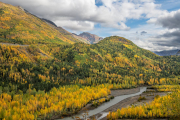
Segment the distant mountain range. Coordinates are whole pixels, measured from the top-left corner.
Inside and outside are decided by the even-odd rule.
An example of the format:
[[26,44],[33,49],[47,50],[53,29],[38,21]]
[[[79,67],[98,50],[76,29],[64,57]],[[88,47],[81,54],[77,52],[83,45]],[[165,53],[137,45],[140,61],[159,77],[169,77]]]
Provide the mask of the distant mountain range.
[[180,55],[180,50],[178,49],[174,50],[166,50],[158,52],[159,51],[154,51],[154,53],[160,56],[165,56],[176,55]]

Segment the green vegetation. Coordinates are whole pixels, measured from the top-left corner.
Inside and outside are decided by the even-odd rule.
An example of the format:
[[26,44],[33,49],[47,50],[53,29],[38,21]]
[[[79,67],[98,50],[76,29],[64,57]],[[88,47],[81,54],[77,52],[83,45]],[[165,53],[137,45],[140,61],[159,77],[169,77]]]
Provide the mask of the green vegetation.
[[[110,93],[110,89],[116,89],[133,88],[142,85],[163,85],[179,84],[180,62],[180,57],[178,56],[160,57],[149,51],[141,48],[137,46],[129,40],[121,37],[114,36],[106,38],[98,43],[91,45],[79,42],[69,34],[61,33],[56,29],[44,22],[40,19],[28,13],[26,13],[17,7],[5,4],[0,2],[0,42],[12,43],[10,44],[0,44],[0,119],[28,119],[34,119],[38,118],[43,119],[51,119],[51,118],[75,113],[89,102],[98,99],[98,103],[94,103],[95,105],[108,100],[104,99]],[[156,89],[162,90],[165,88],[160,88],[156,86]],[[36,106],[33,109],[32,105]]]
[[[38,44],[40,45],[20,46],[16,46],[0,45],[0,53],[1,57],[0,66],[0,76],[1,82],[3,87],[7,87],[10,82],[25,93],[29,84],[32,84],[32,88],[34,88],[37,90],[44,90],[48,91],[52,88],[61,85],[73,84],[92,85],[96,85],[108,83],[113,85],[112,89],[138,87],[136,86],[141,85],[148,84],[146,85],[161,84],[179,84],[179,78],[178,76],[180,63],[172,58],[165,58],[158,56],[154,54],[149,51],[142,49],[138,47],[128,40],[124,38],[113,36],[115,37],[110,37],[103,40],[99,43],[94,45],[90,45],[82,43],[77,43],[70,45],[46,45]],[[175,61],[177,65],[173,65]],[[172,59],[170,63],[170,59]]]
[[102,98],[98,100],[93,101],[92,104],[93,107],[97,107],[106,102],[111,101],[109,100],[114,99],[114,96],[109,97],[103,98]]
[[0,21],[0,41],[2,42],[6,42],[24,44],[67,44],[76,42],[80,42],[77,39],[69,35],[65,35],[62,33],[61,33],[56,29],[52,27],[48,24],[39,18],[29,13],[27,13],[21,9],[17,7],[0,2],[0,16],[1,14]]
[[138,99],[138,103],[139,102],[143,100],[147,100],[146,99],[145,97],[141,97],[141,95]]
[[161,97],[159,95],[155,96],[155,100],[142,106],[133,106],[126,108],[119,109],[115,112],[109,112],[108,116],[107,114],[107,119],[110,120],[123,119],[121,118],[128,119],[144,119],[151,118],[149,119],[156,118],[169,118],[174,120],[178,120],[180,116],[179,112],[180,108],[180,102],[179,104],[180,96],[180,87],[176,85],[175,86],[171,85],[172,89],[173,90],[170,90],[169,86],[164,86],[164,85],[161,87],[165,88],[164,91],[169,91],[167,90],[173,91],[174,91],[174,88],[176,88],[176,91],[165,96]]

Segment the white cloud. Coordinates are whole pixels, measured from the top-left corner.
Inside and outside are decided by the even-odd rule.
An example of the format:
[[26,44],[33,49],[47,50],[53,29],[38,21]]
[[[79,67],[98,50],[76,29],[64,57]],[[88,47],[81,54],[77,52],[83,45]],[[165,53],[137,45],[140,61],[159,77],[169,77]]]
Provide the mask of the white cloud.
[[[30,12],[41,17],[55,21],[59,26],[67,28],[74,30],[79,30],[86,31],[94,29],[93,28],[92,26],[99,22],[102,26],[109,27],[117,28],[123,30],[128,30],[130,29],[125,23],[127,19],[132,19],[149,18],[156,17],[162,14],[166,13],[167,12],[159,9],[160,5],[154,3],[154,0],[97,0],[99,1],[91,0],[0,0],[3,2],[9,3],[15,5],[19,5],[26,9]],[[102,3],[102,6],[96,6],[97,1],[98,2]],[[75,26],[70,26],[71,24]]]
[[[147,25],[143,25],[136,28],[132,28],[131,30],[127,31],[113,31],[112,30],[111,35],[116,35],[127,38],[127,39],[131,40],[137,45],[142,48],[147,49],[151,51],[155,51],[170,50],[180,48],[180,47],[176,47],[180,45],[178,44],[176,43],[178,42],[174,43],[178,45],[172,45],[171,41],[175,38],[170,36],[169,38],[162,36],[163,35],[166,33],[168,33],[172,34],[176,32],[176,29],[171,29],[171,30],[163,28],[162,26],[157,26],[153,24],[145,24]],[[142,30],[143,31],[146,31],[147,33],[143,35],[141,35]]]
[[[139,46],[153,51],[156,50],[163,50],[174,49],[178,48],[180,41],[180,23],[179,25],[180,17],[180,10],[172,12],[168,12],[167,10],[162,10],[160,4],[156,4],[156,0],[95,0],[36,0],[1,0],[2,2],[9,3],[15,5],[19,5],[26,9],[30,12],[36,15],[53,21],[59,26],[64,27],[70,30],[75,32],[84,31],[90,31],[96,34],[104,33],[103,37],[106,37],[105,33],[109,35],[118,35],[129,39]],[[126,25],[126,21],[130,19],[149,19],[148,23],[154,23],[140,26],[136,28],[131,28]],[[99,28],[96,30],[94,30],[94,27],[98,22],[103,29]],[[142,31],[148,32],[142,36],[141,34]],[[96,6],[96,4],[100,4],[102,6]],[[174,4],[179,3],[178,1]]]
[[[65,21],[62,20],[60,21],[55,21],[56,24],[60,26],[66,26],[67,29],[70,29],[76,31],[86,31],[93,30],[94,26],[94,23],[93,22],[85,21],[73,21],[63,20]],[[70,23],[72,24],[69,24]]]
[[167,11],[165,14],[161,14],[161,15],[155,18],[151,18],[148,22],[147,20],[147,23],[154,23],[170,29],[176,28],[180,28],[180,23],[179,25],[180,17],[180,10],[176,10],[178,11],[173,11],[168,13]]
[[153,23],[155,24],[163,27],[167,29],[165,30],[158,35],[153,37],[149,38],[150,42],[153,42],[156,46],[159,45],[157,46],[162,46],[161,48],[163,47],[167,49],[169,46],[169,49],[173,49],[171,48],[178,49],[176,48],[180,49],[180,23],[179,25],[180,17],[180,10],[176,10],[178,11],[174,11],[164,14],[160,15],[159,17],[155,18],[149,20],[148,23]]

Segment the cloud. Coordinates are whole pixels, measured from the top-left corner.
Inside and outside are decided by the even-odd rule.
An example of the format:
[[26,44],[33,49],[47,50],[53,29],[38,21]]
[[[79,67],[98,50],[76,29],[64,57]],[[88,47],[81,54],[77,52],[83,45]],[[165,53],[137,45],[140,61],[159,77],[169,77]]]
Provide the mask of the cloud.
[[167,13],[163,14],[156,18],[151,18],[151,19],[146,22],[148,23],[153,23],[159,25],[160,25],[165,28],[172,29],[180,29],[180,23],[179,25],[180,17],[180,8],[179,10],[170,12],[171,13]]
[[[94,23],[93,22],[85,21],[76,21],[68,20],[70,21],[66,20],[62,21],[63,20],[59,21],[58,20],[54,22],[60,26],[66,26],[66,28],[71,30],[78,31],[87,31],[95,29],[94,28]],[[72,24],[69,24],[70,23]]]
[[[140,47],[146,49],[154,51],[155,50],[161,50],[162,47],[159,47],[159,45],[155,45],[153,44],[157,42],[156,41],[155,39],[151,39],[154,37],[160,35],[166,31],[168,30],[164,30],[164,28],[160,26],[157,26],[153,24],[145,24],[147,25],[142,25],[138,27],[134,28],[130,29],[132,30],[126,31],[112,31],[111,33],[112,35],[116,35],[127,38],[128,39],[133,41],[131,42],[133,42]],[[149,34],[142,35],[140,34],[142,33],[137,31],[142,31],[143,34],[145,32]]]
[[141,34],[142,35],[144,35],[148,33],[146,31],[142,31]]
[[[158,2],[154,0],[0,0],[3,2],[15,5],[21,6],[37,16],[51,20],[59,26],[66,28],[71,31],[79,33],[81,31],[90,31],[95,34],[102,35],[102,37],[108,37],[106,36],[116,35],[120,36],[125,37],[131,40],[140,47],[154,51],[157,50],[164,50],[175,49],[180,48],[180,35],[179,37],[180,31],[180,23],[179,25],[180,17],[180,10],[169,12],[166,10],[162,10],[160,4],[155,4]],[[125,23],[129,20],[140,20],[145,19],[143,20],[150,19],[146,22],[154,24],[141,25],[136,28],[131,28]],[[102,26],[95,29],[95,25]],[[169,7],[169,1],[167,5]],[[172,0],[170,1],[176,1]]]
[[158,35],[154,37],[152,37],[150,41],[153,42],[154,45],[170,47],[171,48],[178,49],[176,48],[180,49],[180,23],[179,25],[180,17],[180,10],[176,10],[178,11],[173,11],[160,16],[156,18],[151,19],[147,22],[149,23],[153,23],[161,26],[165,28],[167,28],[167,30]]
[[[180,33],[178,29],[171,29],[163,28],[162,26],[158,26],[154,24],[146,24],[135,28],[130,29],[132,30],[126,31],[117,31],[119,30],[113,31],[110,33],[113,35],[117,35],[123,37],[124,37],[130,40],[140,47],[146,49],[150,50],[151,51],[158,51],[167,50],[180,49],[180,38],[179,40]],[[144,31],[148,33],[149,34],[142,35],[140,34],[142,33],[137,31]],[[106,32],[106,30],[102,31],[105,32]]]
[[154,44],[164,46],[176,47],[180,48],[180,31],[179,30],[175,30],[177,31],[169,32],[166,33],[155,37],[154,39],[158,39],[158,41],[154,42]]
[[21,6],[26,9],[30,12],[40,17],[48,19],[53,21],[59,26],[74,30],[88,31],[93,29],[95,24],[101,24],[102,27],[110,27],[122,30],[131,30],[129,29],[131,28],[126,25],[126,21],[129,19],[133,19],[154,18],[159,16],[160,15],[165,14],[168,12],[160,9],[160,5],[159,4],[155,4],[154,0],[0,0],[3,2]]
[[166,28],[172,29],[176,28],[180,28],[180,23],[179,25],[180,17],[180,10],[176,10],[178,11],[174,11],[164,15],[162,15],[156,19],[151,19],[150,22],[152,22],[153,24],[153,22],[157,24],[161,25]]

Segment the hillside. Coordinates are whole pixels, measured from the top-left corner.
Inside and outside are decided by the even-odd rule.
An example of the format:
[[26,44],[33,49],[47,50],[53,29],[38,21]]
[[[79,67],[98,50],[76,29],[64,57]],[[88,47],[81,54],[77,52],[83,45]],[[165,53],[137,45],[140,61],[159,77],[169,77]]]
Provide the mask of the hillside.
[[53,22],[49,20],[42,18],[41,17],[42,20],[54,26],[55,27],[57,27],[57,25]]
[[[88,43],[89,45],[89,42],[85,39],[74,34],[69,32],[61,27],[56,27],[57,30],[62,34],[68,38],[73,41],[77,42],[81,41],[79,42]],[[78,40],[78,41],[77,41],[77,40]]]
[[[121,37],[113,36],[104,39],[97,44],[89,45],[91,44],[79,43],[62,45],[29,45],[7,44],[0,44],[0,92],[1,98],[0,103],[0,119],[6,118],[7,119],[29,119],[33,120],[36,119],[50,119],[55,117],[59,118],[64,115],[69,115],[77,112],[88,103],[101,98],[107,97],[110,93],[110,89],[120,89],[136,87],[140,85],[167,84],[178,84],[179,82],[178,75],[180,71],[180,61],[179,57],[160,57],[151,52],[138,47],[133,43],[131,41]],[[7,111],[10,114],[5,115]]]
[[63,36],[67,38],[73,42],[79,42],[88,43],[89,45],[89,42],[85,39],[81,37],[69,32],[63,28],[62,27],[58,27],[56,24],[51,21],[46,19],[41,19],[44,21],[50,26],[55,29],[59,31]]
[[[91,45],[83,43],[74,43],[76,44],[54,46],[48,45],[32,45],[28,46],[8,45],[0,45],[0,60],[1,58],[0,67],[0,73],[1,83],[3,82],[5,86],[10,83],[17,84],[19,89],[23,90],[25,92],[27,87],[30,83],[33,84],[33,88],[44,90],[49,90],[53,87],[65,84],[70,84],[79,83],[87,85],[103,83],[115,83],[113,82],[122,83],[126,82],[130,84],[134,81],[133,85],[143,84],[144,83],[148,84],[151,79],[155,80],[156,79],[158,80],[163,77],[168,76],[174,75],[178,74],[180,65],[178,61],[175,67],[173,60],[169,60],[169,61],[162,57],[158,56],[151,52],[138,47],[133,43],[131,41],[121,37],[113,36],[104,39],[97,44]],[[166,71],[170,69],[172,71]],[[22,86],[26,86],[25,88]]]
[[[180,94],[175,87],[173,88],[167,85],[176,84],[178,87],[180,82],[180,56],[159,56],[154,53],[139,47],[129,40],[125,38],[116,36],[107,37],[102,40],[98,36],[87,33],[83,33],[80,35],[73,34],[60,27],[57,27],[56,24],[49,20],[39,18],[20,7],[16,7],[0,2],[0,120],[43,120],[58,119],[67,116],[71,116],[75,114],[87,105],[93,108],[115,97],[110,95],[112,89],[124,89],[137,88],[138,86],[163,85],[161,89],[169,92],[170,88],[177,93],[169,94],[163,101],[153,94],[155,101],[159,100],[159,102],[154,103],[149,107],[144,107],[150,104],[147,104],[139,107],[138,113],[134,106],[128,108],[127,112],[122,111],[123,114],[128,113],[131,117],[136,118],[138,114],[141,119],[141,114],[145,117],[154,115],[154,118],[166,118],[172,109],[177,110],[177,115],[179,110],[170,107],[179,103],[179,98]],[[167,112],[167,107],[162,108],[166,114],[161,114],[157,109],[152,112],[151,111],[154,107],[161,108],[160,104],[168,105],[170,111]],[[111,119],[111,117],[118,118],[119,114],[118,109],[117,113],[109,113],[108,117]],[[149,96],[152,96],[153,89],[149,92],[147,92]],[[169,98],[173,102],[169,105]],[[157,91],[160,86],[157,86]],[[175,97],[175,102],[172,98]],[[142,110],[145,112],[142,114]]]
[[3,4],[5,3],[0,2],[0,26],[0,41],[2,42],[6,42],[24,44],[67,44],[71,43],[78,42],[80,41],[73,37],[69,37],[67,34],[66,36],[55,29],[49,25],[41,19],[23,10],[22,8],[13,6],[8,4]]
[[[1,59],[0,66],[0,77],[1,81],[4,85],[4,87],[11,83],[18,85],[18,88],[25,92],[27,87],[31,83],[37,89],[49,91],[52,87],[61,85],[78,83],[86,85],[105,83],[123,83],[125,82],[133,86],[141,84],[149,84],[149,80],[151,83],[160,82],[160,78],[167,77],[173,77],[179,73],[179,62],[177,58],[160,57],[149,51],[140,48],[130,41],[124,38],[115,36],[108,37],[100,41],[96,44],[86,44],[82,42],[81,43],[69,32],[60,27],[56,27],[51,21],[40,19],[19,7],[15,7],[7,4],[1,3],[0,6],[1,21],[0,22],[1,26],[0,31],[1,36],[0,37],[1,42],[0,49],[1,54],[0,59]],[[82,33],[90,35],[90,38],[101,39],[95,35],[92,35],[88,33]],[[29,44],[24,47],[20,44]],[[22,84],[22,80],[27,82]],[[3,44],[5,43],[14,43],[12,44]],[[23,72],[26,71],[27,75]],[[19,82],[16,81],[18,78]],[[26,86],[25,88],[21,86]]]

